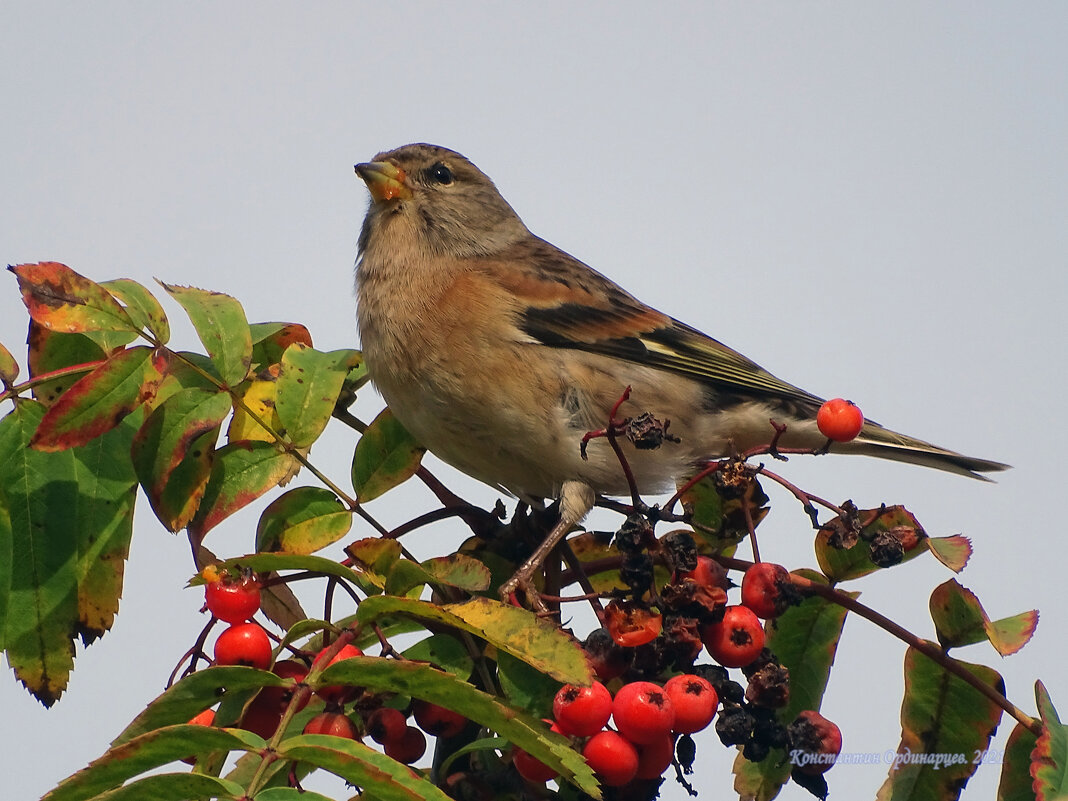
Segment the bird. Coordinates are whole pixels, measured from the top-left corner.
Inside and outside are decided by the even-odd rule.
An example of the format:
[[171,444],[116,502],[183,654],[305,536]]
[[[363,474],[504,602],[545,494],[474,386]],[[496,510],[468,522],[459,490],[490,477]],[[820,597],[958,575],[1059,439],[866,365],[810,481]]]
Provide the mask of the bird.
[[[392,149],[354,167],[372,197],[359,235],[356,280],[358,334],[371,380],[397,419],[429,451],[466,474],[528,502],[560,500],[560,520],[553,534],[579,523],[599,497],[668,491],[702,464],[767,444],[775,433],[771,421],[784,428],[776,443],[781,447],[867,455],[928,466],[976,478],[1009,467],[999,462],[970,457],[865,421],[860,434],[850,442],[830,443],[815,424],[822,398],[779,379],[742,354],[693,327],[647,305],[606,276],[531,232],[487,175],[463,155],[441,146],[419,143]],[[587,433],[604,428],[615,405],[621,418],[647,412],[670,425],[671,438],[658,448],[642,450],[622,442],[635,487],[605,438],[583,442]]]

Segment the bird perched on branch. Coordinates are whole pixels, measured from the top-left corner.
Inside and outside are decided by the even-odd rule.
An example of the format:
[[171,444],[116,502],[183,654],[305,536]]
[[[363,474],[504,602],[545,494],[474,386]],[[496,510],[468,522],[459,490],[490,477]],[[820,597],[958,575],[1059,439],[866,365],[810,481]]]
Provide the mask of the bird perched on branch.
[[[815,424],[821,398],[776,378],[749,359],[694,328],[648,306],[587,265],[530,232],[490,179],[463,155],[435,145],[412,144],[382,154],[355,167],[373,197],[360,235],[357,280],[359,333],[371,378],[400,422],[431,452],[464,472],[527,500],[560,498],[563,533],[587,513],[597,495],[626,495],[631,491],[619,460],[604,439],[590,441],[585,458],[579,446],[587,432],[605,427],[611,410],[629,385],[631,393],[618,412],[621,418],[647,412],[669,423],[676,438],[656,450],[625,451],[638,490],[644,494],[670,489],[702,462],[767,444],[775,433],[769,420],[786,425],[778,446],[817,449],[828,443]],[[933,467],[979,478],[981,473],[1006,469],[1004,464],[965,456],[866,422],[855,441],[831,444],[832,452],[864,454]]]

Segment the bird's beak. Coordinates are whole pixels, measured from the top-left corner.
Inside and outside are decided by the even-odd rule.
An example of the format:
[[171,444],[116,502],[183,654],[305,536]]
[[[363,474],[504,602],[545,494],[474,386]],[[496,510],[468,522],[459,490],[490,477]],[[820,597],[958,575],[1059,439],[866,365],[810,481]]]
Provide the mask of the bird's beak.
[[405,183],[406,177],[404,170],[389,162],[370,162],[355,165],[355,171],[365,182],[375,202],[384,202],[399,199],[407,199],[412,197],[412,193]]

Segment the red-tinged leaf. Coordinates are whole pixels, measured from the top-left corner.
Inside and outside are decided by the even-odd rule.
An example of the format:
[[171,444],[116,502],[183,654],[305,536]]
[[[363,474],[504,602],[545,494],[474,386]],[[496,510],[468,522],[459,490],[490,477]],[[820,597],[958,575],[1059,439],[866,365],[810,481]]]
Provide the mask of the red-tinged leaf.
[[34,321],[52,330],[69,333],[96,331],[132,331],[136,333],[138,329],[123,308],[107,290],[64,265],[56,262],[44,262],[7,267],[17,276],[25,305]]
[[289,439],[296,447],[307,447],[314,443],[329,422],[346,376],[361,360],[360,352],[353,350],[341,350],[325,353],[296,342],[283,353],[278,383],[277,412]]
[[222,381],[231,388],[243,381],[249,371],[252,355],[252,342],[250,329],[243,308],[237,300],[228,295],[192,287],[175,286],[160,282],[176,301],[184,308],[215,366]]
[[30,375],[36,379],[61,370],[55,379],[42,381],[34,387],[34,397],[46,405],[51,405],[82,376],[90,372],[106,359],[107,352],[96,343],[83,334],[69,334],[53,332],[31,320],[28,337],[28,366]]
[[261,515],[257,529],[256,546],[258,551],[300,554],[311,554],[335,542],[347,533],[351,527],[352,514],[330,490],[314,487],[300,487],[286,492],[268,506]]
[[695,540],[700,554],[729,555],[733,554],[737,546],[748,534],[749,529],[745,509],[749,507],[749,517],[755,526],[759,524],[769,512],[768,499],[757,479],[750,480],[740,497],[734,492],[723,494],[712,476],[704,478],[681,495],[682,507],[691,514]]
[[308,330],[303,324],[274,322],[272,323],[255,323],[250,326],[253,345],[253,362],[261,369],[269,365],[280,363],[282,355],[290,345],[297,343],[312,347],[314,343]]
[[1,342],[0,345],[0,382],[7,386],[13,385],[18,377],[19,371],[19,365],[10,352]]
[[130,279],[117,279],[100,284],[125,305],[127,313],[139,329],[146,329],[153,334],[160,345],[166,344],[170,337],[169,321],[159,301],[141,284]]
[[153,411],[134,438],[131,454],[135,470],[156,515],[168,530],[178,531],[189,523],[197,509],[206,489],[211,470],[214,449],[221,423],[230,409],[230,396],[223,392],[190,388],[177,391]]
[[57,451],[85,444],[116,426],[124,417],[153,396],[162,375],[149,347],[138,347],[120,351],[78,381],[49,408],[30,444],[33,448],[43,451]]
[[[912,799],[926,801],[957,798],[978,766],[975,755],[986,751],[1001,718],[1002,708],[974,688],[913,648],[908,649],[905,660],[905,695],[901,710],[902,736],[890,774],[878,794],[879,799]],[[1004,682],[996,671],[987,666],[957,662],[999,692],[1004,693]]]
[[280,430],[281,424],[276,410],[277,380],[269,375],[265,378],[257,378],[242,385],[243,390],[240,395],[241,403],[235,404],[234,414],[227,431],[227,442],[254,441],[275,442],[276,438],[270,432],[261,422],[265,423],[276,432]]
[[927,540],[929,549],[936,559],[955,572],[959,573],[964,569],[973,551],[970,540],[962,535],[951,535],[953,536],[931,538]]
[[[214,751],[253,751],[262,748],[262,739],[240,730],[197,725],[182,724],[154,730],[111,749],[84,769],[70,777],[41,799],[41,801],[78,801],[93,799],[146,772],[180,760],[192,754]],[[158,798],[154,795],[143,798]]]
[[985,627],[987,636],[994,647],[1002,656],[1007,656],[1015,653],[1022,649],[1031,639],[1037,627],[1039,616],[1038,610],[1030,610],[1010,617],[988,622]]
[[989,619],[976,595],[954,579],[950,579],[934,589],[930,597],[929,607],[940,644],[945,648],[959,647],[987,640],[985,627]]
[[227,445],[217,450],[206,492],[197,513],[188,528],[195,541],[199,543],[208,532],[222,521],[276,486],[290,474],[296,460],[270,443],[250,442]]
[[[788,703],[778,714],[779,720],[788,725],[804,708],[819,711],[847,615],[846,608],[814,594],[798,605],[789,607],[783,615],[766,623],[766,646],[775,653],[782,665],[788,669],[790,677],[790,694]],[[734,762],[735,788],[742,796],[758,799],[772,799],[790,778],[791,767],[787,753],[776,750],[769,758],[757,763],[750,762],[739,753]],[[797,574],[824,585],[827,581],[815,571],[799,570]],[[855,600],[860,592],[845,593]]]
[[1036,681],[1036,700],[1038,712],[1042,723],[1042,730],[1031,756],[1030,774],[1033,781],[1033,789],[1036,801],[1052,801],[1063,800],[1068,794],[1068,729],[1061,722],[1047,690],[1041,681]]
[[353,486],[361,502],[370,501],[402,483],[415,474],[425,451],[393,415],[392,411],[386,408],[373,420],[357,443],[352,464],[352,478]]
[[1032,752],[1037,743],[1037,737],[1023,724],[1017,723],[1008,737],[1002,761],[1002,768],[996,801],[1035,801],[1035,793],[1032,787],[1032,780],[1030,772]]

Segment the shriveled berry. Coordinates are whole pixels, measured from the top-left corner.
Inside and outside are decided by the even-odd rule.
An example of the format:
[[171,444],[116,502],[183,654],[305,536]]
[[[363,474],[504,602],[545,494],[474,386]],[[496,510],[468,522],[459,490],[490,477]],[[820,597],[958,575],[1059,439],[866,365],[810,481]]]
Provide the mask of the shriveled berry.
[[788,727],[791,747],[799,752],[799,756],[794,760],[795,770],[812,775],[818,775],[824,773],[832,767],[842,749],[842,736],[839,727],[816,711],[804,709]]

